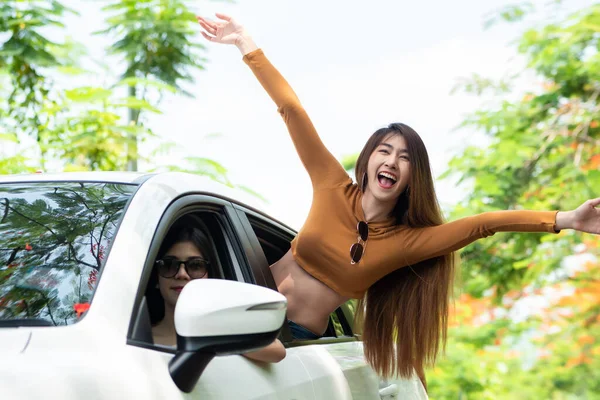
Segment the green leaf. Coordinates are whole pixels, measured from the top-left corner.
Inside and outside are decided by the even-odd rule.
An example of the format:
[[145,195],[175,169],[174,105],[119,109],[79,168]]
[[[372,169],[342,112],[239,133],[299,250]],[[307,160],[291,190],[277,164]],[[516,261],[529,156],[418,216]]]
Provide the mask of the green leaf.
[[88,72],[84,69],[78,67],[72,66],[62,66],[57,68],[57,72],[64,74],[73,76],[78,75],[82,75]]
[[600,170],[588,170],[586,173],[589,184],[593,187],[597,188],[600,184]]
[[133,97],[126,97],[128,98],[121,99],[111,104],[112,107],[122,107],[139,110],[144,110],[159,114],[162,113],[158,108],[152,106],[151,104],[144,100]]
[[529,260],[523,260],[515,262],[512,264],[514,269],[522,269],[528,267],[531,261]]
[[0,133],[0,140],[13,142],[16,143],[18,142],[18,139],[16,135],[14,134],[12,134]]
[[76,102],[92,102],[105,101],[112,95],[112,91],[110,90],[97,87],[80,87],[74,89],[65,91],[65,96],[70,100]]

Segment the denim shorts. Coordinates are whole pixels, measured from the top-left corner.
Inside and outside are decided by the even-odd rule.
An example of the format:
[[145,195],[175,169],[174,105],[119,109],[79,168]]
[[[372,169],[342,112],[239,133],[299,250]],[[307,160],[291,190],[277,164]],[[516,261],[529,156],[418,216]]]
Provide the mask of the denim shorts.
[[320,338],[321,336],[314,333],[303,326],[296,323],[288,319],[288,325],[290,328],[292,335],[294,339],[305,340],[315,340]]

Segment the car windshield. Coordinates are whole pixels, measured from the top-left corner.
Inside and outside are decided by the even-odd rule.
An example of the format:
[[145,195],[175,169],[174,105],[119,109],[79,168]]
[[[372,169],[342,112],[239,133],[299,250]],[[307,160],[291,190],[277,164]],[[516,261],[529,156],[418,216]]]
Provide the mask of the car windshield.
[[52,326],[73,324],[88,309],[111,243],[128,201],[136,190],[136,185],[107,183],[69,182],[47,182],[43,183],[20,183],[0,184],[0,326]]

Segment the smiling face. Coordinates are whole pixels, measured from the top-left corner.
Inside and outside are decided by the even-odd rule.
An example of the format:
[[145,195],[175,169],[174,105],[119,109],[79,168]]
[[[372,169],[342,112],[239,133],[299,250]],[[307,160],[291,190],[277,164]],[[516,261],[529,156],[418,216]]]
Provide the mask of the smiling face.
[[[159,289],[162,296],[165,302],[165,307],[174,308],[181,291],[186,284],[193,279],[186,271],[184,265],[180,264],[175,276],[171,278],[165,278],[159,275],[158,277]],[[182,242],[177,242],[167,250],[162,259],[173,258],[181,261],[185,261],[197,258],[206,258],[194,243],[189,241]],[[207,273],[200,279],[208,278],[208,273]]]
[[367,176],[367,184],[364,191],[370,195],[377,201],[383,204],[389,204],[394,205],[409,183],[411,167],[406,140],[402,135],[394,133],[389,133],[374,150],[369,157],[366,170]]
[[424,142],[415,130],[403,123],[391,123],[386,127],[378,129],[368,139],[357,160],[355,168],[356,181],[363,194],[363,208],[365,204],[373,210],[373,206],[376,212],[370,214],[377,216],[377,211],[382,214],[395,217],[397,224],[404,224],[415,227],[430,226],[434,220],[436,225],[442,223],[443,219],[439,218],[439,207],[435,191],[429,159]]

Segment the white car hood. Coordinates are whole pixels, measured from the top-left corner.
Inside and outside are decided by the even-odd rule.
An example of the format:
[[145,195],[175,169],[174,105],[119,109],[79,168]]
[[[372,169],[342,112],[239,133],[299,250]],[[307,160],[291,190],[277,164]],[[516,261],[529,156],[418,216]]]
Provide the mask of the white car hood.
[[30,328],[24,328],[20,327],[18,328],[0,328],[0,354],[6,355],[11,354],[16,354],[24,352],[30,342],[32,333]]

